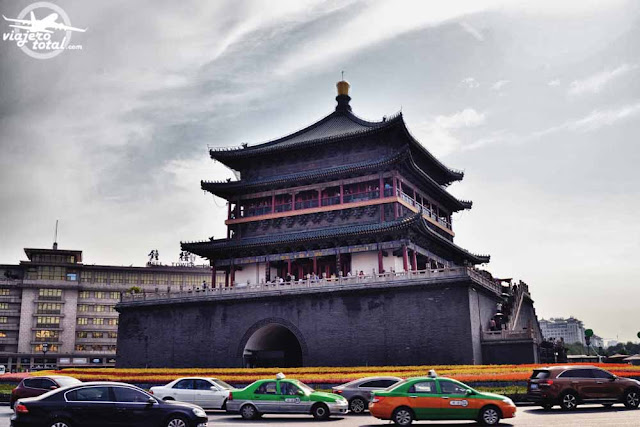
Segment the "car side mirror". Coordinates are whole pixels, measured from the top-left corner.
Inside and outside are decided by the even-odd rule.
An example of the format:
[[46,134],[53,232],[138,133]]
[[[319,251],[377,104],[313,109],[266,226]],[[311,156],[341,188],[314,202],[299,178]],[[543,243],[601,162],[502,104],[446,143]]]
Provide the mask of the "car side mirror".
[[615,381],[618,377],[614,375],[610,378],[610,381]]
[[298,390],[297,393],[297,395],[302,396],[304,396],[305,395],[304,391],[300,390]]
[[467,396],[472,395],[476,394],[475,393],[473,390],[467,389],[465,393]]
[[147,403],[148,405],[152,405],[158,402],[154,399],[155,398],[149,397],[148,401],[147,399]]
[[58,388],[58,386],[52,385],[54,386],[50,386],[50,390],[54,390]]

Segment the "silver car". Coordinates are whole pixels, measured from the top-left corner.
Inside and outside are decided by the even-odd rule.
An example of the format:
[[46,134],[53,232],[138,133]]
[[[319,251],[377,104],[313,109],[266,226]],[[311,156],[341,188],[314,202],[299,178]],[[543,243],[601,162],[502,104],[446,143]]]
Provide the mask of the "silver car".
[[390,387],[403,380],[398,377],[365,377],[339,386],[333,387],[332,392],[340,395],[349,401],[349,410],[353,413],[361,413],[367,410],[372,391],[380,391]]

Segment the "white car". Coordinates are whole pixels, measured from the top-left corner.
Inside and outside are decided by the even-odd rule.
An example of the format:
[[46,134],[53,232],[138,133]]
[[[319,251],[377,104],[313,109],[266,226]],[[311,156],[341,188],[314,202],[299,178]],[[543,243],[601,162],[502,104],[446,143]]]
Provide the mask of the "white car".
[[230,390],[234,389],[228,384],[215,378],[195,377],[190,377],[186,378],[179,378],[163,386],[155,386],[150,389],[150,393],[159,398],[165,401],[172,400],[194,404],[204,408],[213,409],[225,409]]

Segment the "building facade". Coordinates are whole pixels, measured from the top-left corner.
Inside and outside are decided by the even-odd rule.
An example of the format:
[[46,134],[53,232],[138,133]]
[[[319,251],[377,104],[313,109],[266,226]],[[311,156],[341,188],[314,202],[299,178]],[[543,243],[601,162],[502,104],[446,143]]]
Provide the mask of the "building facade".
[[[211,158],[226,165],[239,177],[237,181],[201,182],[202,189],[228,201],[226,238],[182,243],[182,249],[210,260],[211,266],[224,280],[224,286],[198,295],[158,294],[145,299],[131,295],[118,305],[122,321],[118,330],[119,366],[328,366],[361,364],[464,363],[536,361],[539,330],[528,287],[506,289],[478,266],[489,262],[489,256],[475,254],[455,244],[452,214],[471,208],[472,202],[457,199],[446,188],[463,177],[463,173],[446,167],[409,133],[401,113],[378,121],[365,121],[352,113],[348,82],[340,81],[335,111],[300,131],[266,143],[210,151]],[[153,332],[166,323],[173,341],[168,345]],[[489,331],[491,320],[500,311],[502,329]],[[184,355],[183,348],[206,348]]]
[[579,343],[585,345],[584,327],[583,322],[573,317],[566,318],[552,318],[548,320],[542,319],[539,321],[541,330],[544,338],[548,340],[558,340],[562,339],[567,344]]
[[82,250],[37,249],[27,248],[25,252],[28,260],[15,265],[6,264],[0,265],[0,365],[4,365],[8,370],[27,370],[71,366],[115,366],[118,323],[118,314],[114,306],[121,300],[121,293],[167,291],[182,291],[198,289],[211,285],[212,275],[209,266],[197,266],[187,263],[177,266],[165,266],[151,263],[145,267],[128,267],[82,264]]

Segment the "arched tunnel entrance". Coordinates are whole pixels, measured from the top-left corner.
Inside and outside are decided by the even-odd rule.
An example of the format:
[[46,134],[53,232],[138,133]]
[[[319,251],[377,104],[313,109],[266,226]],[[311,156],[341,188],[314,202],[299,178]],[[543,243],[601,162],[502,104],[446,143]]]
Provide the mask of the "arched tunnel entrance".
[[243,353],[243,363],[245,367],[302,367],[302,351],[300,343],[292,331],[281,324],[272,323],[262,327],[254,332],[249,338],[245,346]]

